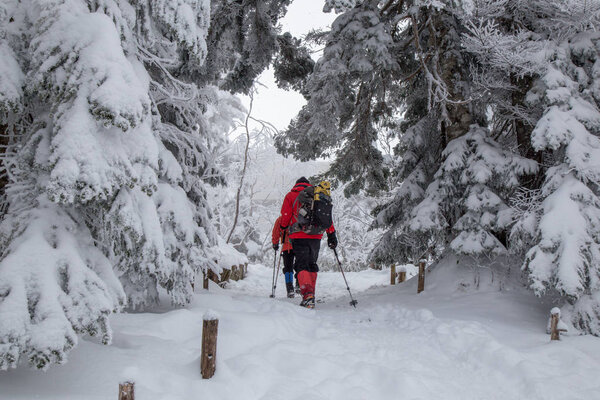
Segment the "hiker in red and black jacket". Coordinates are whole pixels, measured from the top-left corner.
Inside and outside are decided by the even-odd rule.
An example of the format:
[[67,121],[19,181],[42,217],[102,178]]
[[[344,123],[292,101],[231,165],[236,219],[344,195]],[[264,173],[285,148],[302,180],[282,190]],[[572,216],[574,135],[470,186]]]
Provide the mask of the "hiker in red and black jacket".
[[[303,177],[298,179],[295,185],[292,189],[285,197],[282,205],[280,222],[282,231],[289,228],[289,234],[295,257],[295,263],[294,268],[298,274],[298,279],[303,299],[300,305],[309,308],[314,308],[315,301],[314,297],[318,268],[317,261],[320,248],[320,244],[323,234],[308,234],[302,231],[298,226],[298,212],[300,205],[296,200],[299,193],[307,187],[311,186],[307,179]],[[326,230],[328,237],[328,246],[333,249],[337,247],[337,239],[334,226],[332,225]]]

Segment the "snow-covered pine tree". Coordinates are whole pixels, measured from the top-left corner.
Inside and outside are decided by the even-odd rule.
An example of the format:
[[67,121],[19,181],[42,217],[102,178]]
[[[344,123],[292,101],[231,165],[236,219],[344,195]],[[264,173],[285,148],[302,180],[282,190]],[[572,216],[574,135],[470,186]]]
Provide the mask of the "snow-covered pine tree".
[[195,73],[200,73],[205,82],[215,84],[222,89],[237,93],[243,93],[248,94],[251,90],[255,80],[265,68],[269,66],[279,49],[278,41],[280,34],[277,24],[279,19],[285,15],[288,6],[292,0],[254,0],[250,1],[242,0],[229,1],[221,0],[210,0],[211,8],[211,23],[207,40],[209,44],[206,62],[202,65],[185,64],[185,68]]
[[541,162],[542,167],[534,180],[527,180],[514,200],[517,217],[509,238],[511,248],[518,253],[526,254],[524,269],[529,272],[531,286],[537,294],[558,291],[571,305],[565,314],[577,328],[599,335],[598,321],[597,248],[597,186],[593,164],[585,160],[592,160],[598,134],[598,96],[594,94],[597,77],[598,44],[595,35],[600,22],[600,3],[581,0],[547,1],[484,1],[475,3],[474,19],[465,38],[465,48],[477,58],[479,67],[475,81],[476,92],[486,98],[493,110],[497,135],[515,136],[520,152]]
[[347,193],[356,193],[362,186],[374,190],[385,188],[386,174],[382,167],[383,159],[380,151],[376,148],[377,134],[375,125],[381,123],[390,112],[386,104],[394,89],[394,73],[398,71],[397,62],[392,53],[394,43],[388,17],[379,11],[377,1],[366,1],[356,7],[349,9],[335,20],[327,37],[323,56],[318,61],[304,88],[308,101],[286,131],[276,137],[276,145],[281,152],[293,155],[303,161],[329,155],[336,151],[336,157],[330,171],[344,182],[353,181],[345,187]]
[[[547,169],[541,191],[541,205],[537,209],[537,218],[528,218],[534,225],[520,224],[515,228],[532,233],[533,247],[527,252],[524,268],[528,271],[531,286],[537,294],[555,290],[565,297],[569,305],[564,314],[576,328],[600,336],[600,200],[599,196],[600,170],[598,165],[600,151],[600,36],[589,28],[571,33],[561,42],[555,42],[548,58],[548,67],[528,95],[528,100],[534,104],[541,104],[544,108],[544,114],[537,123],[532,135],[532,142],[536,150],[545,152],[544,158]],[[523,232],[514,231],[515,235],[523,236]]]
[[288,90],[290,88],[303,93],[307,78],[314,69],[315,62],[311,58],[309,51],[303,44],[301,40],[293,37],[287,32],[282,35],[278,36],[279,52],[273,63],[274,75],[278,87]]
[[19,97],[20,112],[1,116],[14,145],[6,149],[5,160],[9,181],[6,187],[8,210],[1,224],[2,260],[0,264],[0,319],[0,364],[3,369],[16,366],[23,355],[36,368],[47,368],[50,364],[64,362],[66,352],[77,343],[77,333],[101,334],[105,343],[111,340],[106,315],[122,306],[125,296],[110,267],[111,263],[96,247],[89,228],[84,224],[86,207],[99,206],[115,196],[124,185],[151,191],[157,182],[158,151],[159,145],[150,128],[150,100],[134,63],[127,59],[121,47],[119,36],[112,21],[104,15],[89,12],[87,5],[79,1],[10,2],[5,6],[1,22],[1,36],[14,57],[13,68],[20,68],[7,78],[22,76],[22,80],[12,82],[14,87],[24,88]]
[[[224,135],[233,125],[233,118],[241,116],[242,107],[240,101],[211,85],[204,85],[198,72],[208,51],[206,40],[210,18],[209,6],[207,1],[190,1],[178,4],[142,2],[136,3],[137,11],[130,21],[125,14],[114,13],[115,7],[98,4],[98,10],[108,12],[126,37],[132,37],[131,42],[124,42],[124,48],[136,44],[135,52],[147,71],[150,97],[153,104],[152,126],[161,141],[159,181],[150,203],[144,193],[132,189],[121,191],[106,215],[95,215],[94,219],[103,220],[103,226],[98,233],[104,243],[109,243],[108,252],[118,269],[131,307],[140,308],[158,302],[158,287],[165,288],[175,304],[185,304],[191,299],[193,278],[200,269],[216,267],[211,247],[218,244],[217,234],[212,225],[206,190],[207,183],[224,183],[223,176],[216,166],[214,155],[225,142]],[[155,233],[159,227],[163,234]]]
[[532,174],[538,168],[536,163],[504,149],[491,138],[487,129],[474,125],[466,134],[451,141],[443,152],[443,161],[432,182],[427,189],[424,199],[413,209],[412,216],[408,224],[410,231],[425,236],[433,237],[435,241],[445,243],[456,253],[475,257],[482,256],[493,256],[506,252],[505,241],[499,239],[499,235],[504,232],[512,221],[509,208],[506,202],[508,197],[519,184],[519,177],[528,174]]
[[438,121],[436,111],[428,112],[427,102],[427,87],[423,79],[408,85],[403,93],[407,106],[403,120],[398,126],[399,142],[395,149],[396,156],[401,155],[398,166],[394,171],[394,182],[390,200],[372,211],[377,216],[371,227],[386,230],[373,250],[371,257],[375,263],[389,263],[398,261],[413,262],[419,259],[429,248],[435,248],[435,244],[425,235],[420,235],[418,231],[409,231],[407,223],[410,219],[413,208],[424,198],[425,192],[438,167],[442,149]]
[[[468,133],[472,123],[487,126],[490,102],[482,96],[475,96],[471,71],[475,70],[473,56],[464,51],[464,39],[474,6],[471,2],[422,1],[381,1],[326,2],[325,9],[342,12],[328,34],[323,57],[318,62],[306,85],[308,102],[285,134],[279,136],[277,143],[279,149],[305,159],[337,152],[331,171],[343,181],[353,180],[346,190],[350,193],[362,187],[382,189],[385,173],[375,142],[379,134],[389,128],[396,131],[400,142],[396,150],[402,158],[396,173],[397,187],[393,190],[394,198],[386,205],[380,207],[374,227],[384,227],[388,229],[372,255],[376,261],[411,261],[432,247],[449,242],[458,234],[465,240],[467,235],[479,236],[480,252],[499,249],[489,235],[499,229],[497,213],[504,203],[508,191],[517,186],[516,175],[535,170],[532,164],[501,148],[514,139],[503,138],[502,146],[495,142],[496,130],[489,134],[485,128],[474,127],[467,142],[455,143],[442,153],[452,141]],[[494,155],[506,160],[490,159],[488,168],[495,173],[508,172],[506,181],[491,182],[499,176],[482,181],[469,172],[447,169],[441,162],[453,158],[450,151],[457,151],[456,159],[482,158],[483,146],[495,149]],[[450,188],[450,181],[460,185],[471,198],[451,197],[460,191],[442,194],[438,192]],[[419,224],[424,218],[439,224],[426,228]],[[464,241],[461,245],[456,242],[456,249],[471,254],[476,252],[472,249],[467,252]],[[492,185],[484,190],[481,182]],[[434,204],[445,209],[425,207]],[[479,206],[471,201],[479,197]],[[484,220],[494,214],[493,220]],[[464,208],[470,203],[474,208]]]
[[[242,109],[238,100],[209,84],[223,82],[207,79],[202,61],[213,48],[227,49],[228,37],[206,42],[209,25],[209,3],[205,0],[120,2],[112,0],[10,0],[0,5],[0,46],[3,56],[0,65],[0,123],[8,145],[2,152],[3,173],[8,174],[3,205],[7,210],[0,225],[0,318],[11,323],[0,325],[0,369],[15,367],[24,357],[38,369],[66,361],[66,353],[77,343],[77,333],[99,334],[110,343],[107,315],[125,305],[125,288],[129,307],[142,307],[156,302],[160,286],[166,290],[176,305],[189,301],[194,272],[211,265],[217,237],[211,223],[205,184],[222,181],[222,175],[215,167],[214,152],[224,142],[222,136]],[[220,52],[220,56],[234,61],[235,49]]]
[[[553,35],[551,21],[560,2],[548,2],[544,0],[521,1],[517,0],[483,0],[474,3],[470,18],[467,22],[468,33],[463,35],[464,49],[477,60],[472,68],[473,76],[472,91],[474,97],[480,98],[483,103],[487,104],[491,115],[489,125],[493,136],[516,145],[519,153],[523,156],[540,161],[541,153],[535,151],[531,143],[531,133],[543,110],[539,105],[535,106],[526,102],[526,96],[535,81],[545,69],[544,54],[546,50],[546,39]],[[523,184],[530,189],[539,188],[542,178],[543,170],[539,169],[536,175],[523,178]]]
[[[415,207],[429,197],[424,204],[433,205],[431,196],[437,191],[431,184],[442,161],[442,152],[448,143],[468,132],[470,124],[477,121],[485,126],[484,105],[472,96],[470,82],[471,59],[463,52],[461,36],[465,31],[465,21],[468,15],[461,2],[450,2],[439,1],[422,3],[402,2],[405,7],[399,14],[406,22],[399,25],[395,33],[397,57],[400,61],[400,72],[398,112],[403,112],[402,119],[396,128],[399,141],[396,151],[401,158],[396,174],[397,184],[393,190],[394,199],[376,211],[378,215],[374,226],[388,229],[373,253],[374,260],[381,262],[401,261],[412,262],[430,252],[438,253],[444,245],[442,237],[449,237],[454,221],[444,229],[440,220],[436,234],[416,224],[411,229],[411,220],[415,215]],[[449,201],[448,215],[461,215],[459,201]],[[422,207],[418,212],[422,218],[426,212],[435,213],[435,209]]]

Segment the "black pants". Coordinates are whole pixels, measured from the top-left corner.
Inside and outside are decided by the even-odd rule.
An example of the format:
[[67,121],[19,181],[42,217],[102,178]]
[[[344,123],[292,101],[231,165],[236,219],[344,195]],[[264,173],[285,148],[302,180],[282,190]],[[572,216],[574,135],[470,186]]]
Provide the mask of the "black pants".
[[292,251],[284,251],[283,253],[282,251],[282,256],[284,265],[283,269],[283,273],[291,273],[295,270],[293,269],[294,265],[294,252]]
[[297,273],[303,270],[310,272],[318,272],[318,268],[317,261],[320,248],[321,239],[309,239],[303,238],[301,239],[291,239],[295,260],[294,268]]

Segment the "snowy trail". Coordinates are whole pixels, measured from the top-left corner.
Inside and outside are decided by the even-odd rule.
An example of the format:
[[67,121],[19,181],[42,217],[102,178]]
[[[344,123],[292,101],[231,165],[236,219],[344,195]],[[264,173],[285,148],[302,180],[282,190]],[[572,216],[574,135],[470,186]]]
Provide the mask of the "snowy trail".
[[[495,291],[459,294],[441,291],[416,295],[412,281],[396,287],[388,287],[388,271],[367,271],[347,274],[350,285],[359,303],[357,310],[350,307],[345,287],[339,273],[320,273],[316,294],[326,302],[317,304],[317,310],[307,310],[297,306],[299,299],[285,299],[282,285],[278,287],[278,300],[270,299],[271,269],[253,264],[246,280],[234,283],[225,291],[211,286],[211,294],[198,293],[194,303],[187,309],[158,313],[126,314],[113,316],[114,344],[108,348],[83,339],[66,365],[43,373],[23,369],[0,374],[0,399],[115,399],[118,380],[131,379],[136,381],[137,399],[258,399],[524,399],[598,399],[600,395],[597,373],[600,369],[600,340],[592,337],[568,337],[559,343],[549,343],[549,337],[540,328],[544,323],[537,303],[527,294],[502,295]],[[202,315],[208,308],[220,313],[217,373],[210,381],[199,379],[199,362]]]

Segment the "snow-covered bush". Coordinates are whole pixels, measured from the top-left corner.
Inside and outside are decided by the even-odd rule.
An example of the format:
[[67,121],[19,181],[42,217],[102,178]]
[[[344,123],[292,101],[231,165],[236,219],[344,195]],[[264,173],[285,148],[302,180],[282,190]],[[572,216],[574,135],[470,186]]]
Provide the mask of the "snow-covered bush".
[[0,363],[0,369],[15,367],[23,355],[35,368],[46,369],[53,363],[65,362],[65,355],[77,342],[77,334],[100,335],[104,344],[111,342],[111,332],[108,323],[108,314],[121,308],[125,303],[125,295],[109,261],[94,244],[89,231],[72,214],[78,215],[73,209],[65,209],[49,201],[44,194],[32,200],[32,206],[10,212],[0,226],[0,243],[3,249],[3,257],[0,263]]

